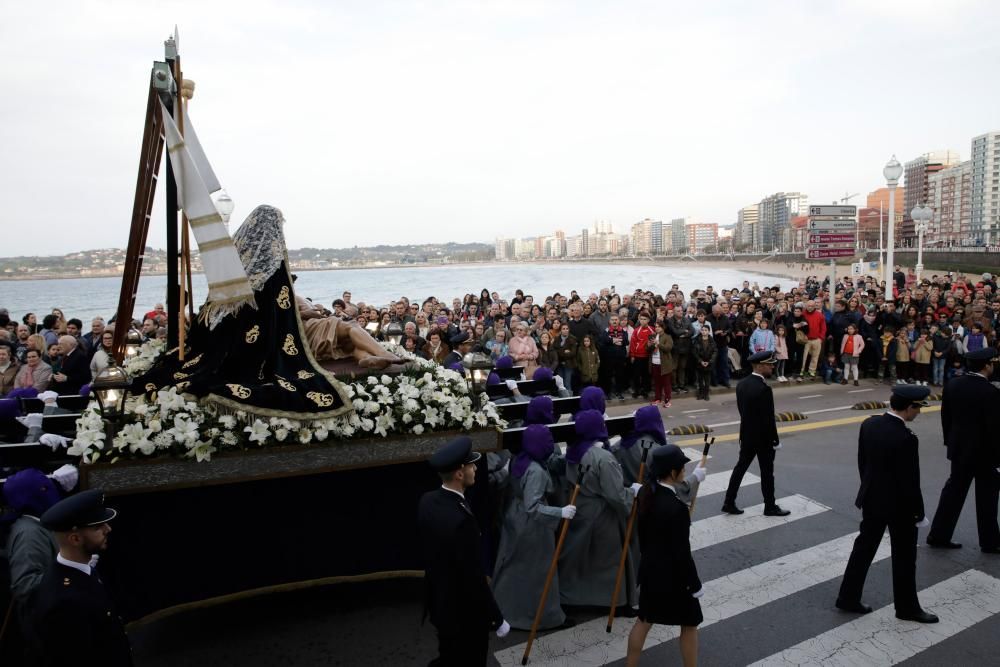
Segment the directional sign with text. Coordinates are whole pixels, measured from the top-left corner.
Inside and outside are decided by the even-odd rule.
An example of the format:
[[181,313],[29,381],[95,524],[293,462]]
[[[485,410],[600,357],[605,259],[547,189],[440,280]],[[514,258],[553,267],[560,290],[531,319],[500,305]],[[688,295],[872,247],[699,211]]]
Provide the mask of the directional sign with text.
[[808,259],[830,259],[844,257],[852,257],[857,253],[853,246],[844,248],[811,248],[807,249],[806,255]]
[[809,207],[809,216],[839,216],[852,217],[857,214],[857,207],[852,205],[819,205]]
[[814,220],[809,220],[807,224],[808,231],[813,232],[834,232],[845,233],[849,231],[854,232],[857,223],[852,219],[842,219],[840,220],[824,220],[820,221]]
[[856,241],[856,236],[852,233],[814,233],[808,235],[807,243],[812,244],[847,243],[853,245]]

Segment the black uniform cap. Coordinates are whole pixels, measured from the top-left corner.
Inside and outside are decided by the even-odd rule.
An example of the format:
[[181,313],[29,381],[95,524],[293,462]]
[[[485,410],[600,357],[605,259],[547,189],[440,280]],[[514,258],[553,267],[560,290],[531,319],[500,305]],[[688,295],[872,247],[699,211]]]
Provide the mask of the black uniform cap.
[[777,362],[773,352],[767,351],[760,351],[748,356],[748,362],[755,364],[776,364]]
[[677,445],[668,444],[656,448],[652,450],[650,468],[651,472],[656,479],[666,476],[671,471],[683,468],[685,464],[691,460],[683,452]]
[[925,386],[915,385],[895,385],[892,390],[893,395],[894,395],[910,400],[913,405],[926,406],[929,404],[925,399],[930,395],[930,388]]
[[471,339],[471,335],[467,332],[461,332],[450,338],[450,345],[456,346],[465,343]]
[[441,447],[430,457],[429,462],[432,468],[438,472],[448,472],[457,470],[463,466],[478,461],[481,456],[479,452],[472,451],[472,440],[466,436],[460,436],[453,439]]
[[998,353],[996,349],[991,347],[985,347],[979,350],[967,352],[963,355],[967,360],[978,361],[990,361],[997,357]]
[[81,527],[96,526],[112,520],[117,514],[116,510],[104,506],[104,492],[95,489],[81,492],[61,500],[46,511],[40,519],[42,525],[52,531],[61,532],[74,530]]

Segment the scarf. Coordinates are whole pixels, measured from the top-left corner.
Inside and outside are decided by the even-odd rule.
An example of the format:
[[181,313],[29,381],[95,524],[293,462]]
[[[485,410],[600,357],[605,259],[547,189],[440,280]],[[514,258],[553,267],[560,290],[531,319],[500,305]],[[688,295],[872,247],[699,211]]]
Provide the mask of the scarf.
[[222,189],[202,150],[190,118],[186,119],[186,135],[182,136],[162,102],[160,108],[172,168],[177,186],[177,199],[187,218],[198,246],[201,260],[209,289],[208,297],[198,316],[213,329],[225,316],[237,313],[245,304],[256,309],[253,291],[222,217],[211,197],[211,193]]

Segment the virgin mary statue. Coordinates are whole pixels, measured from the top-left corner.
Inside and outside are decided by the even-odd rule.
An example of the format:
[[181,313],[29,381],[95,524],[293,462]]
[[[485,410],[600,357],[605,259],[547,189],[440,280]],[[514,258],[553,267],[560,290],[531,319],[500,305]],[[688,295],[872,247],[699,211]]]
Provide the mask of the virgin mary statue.
[[[228,411],[240,410],[260,416],[296,419],[320,419],[338,415],[352,409],[341,384],[318,364],[303,327],[288,267],[287,253],[282,227],[284,220],[281,210],[262,204],[254,209],[232,237],[254,294],[254,307],[242,307],[235,313],[203,307],[196,322],[191,322],[184,361],[179,361],[177,348],[162,355],[150,371],[134,381],[135,389],[150,392],[172,386]],[[339,339],[330,346],[340,351],[340,356],[352,355],[367,366],[379,366],[398,360],[369,338],[355,336],[343,322],[323,323],[333,336],[340,330]]]

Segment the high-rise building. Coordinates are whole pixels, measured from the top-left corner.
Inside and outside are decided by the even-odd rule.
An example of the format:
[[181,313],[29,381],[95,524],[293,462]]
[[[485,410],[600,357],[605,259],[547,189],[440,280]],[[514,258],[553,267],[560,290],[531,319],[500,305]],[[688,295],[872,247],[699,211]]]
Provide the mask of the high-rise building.
[[[958,151],[943,150],[929,152],[905,163],[904,170],[905,193],[902,212],[903,220],[896,240],[899,245],[908,246],[915,245],[916,233],[910,212],[918,205],[928,203],[930,196],[928,179],[930,175],[950,166],[957,165],[960,161]],[[899,206],[899,197],[897,192],[896,202]]]
[[717,223],[694,223],[686,226],[686,233],[687,237],[684,244],[687,248],[689,253],[698,253],[710,247],[717,247],[719,236],[719,228]]
[[733,243],[736,248],[753,248],[755,228],[758,223],[758,204],[753,204],[742,208],[738,212],[737,222],[733,237]]
[[968,244],[974,237],[971,233],[972,208],[973,204],[973,174],[972,161],[966,161],[931,174],[928,178],[928,204],[934,213],[923,242],[928,245],[936,245],[951,246]]
[[758,207],[758,220],[754,230],[754,250],[758,252],[770,252],[774,250],[782,250],[791,245],[791,236],[788,232],[791,219],[798,216],[808,214],[808,196],[798,192],[780,192],[760,200]]
[[590,256],[589,238],[588,229],[584,228],[581,232],[580,236],[579,249],[579,254],[582,256]]
[[495,243],[495,258],[500,261],[505,261],[514,259],[515,253],[515,239],[501,237],[497,237]]
[[647,218],[633,225],[631,229],[631,253],[636,256],[651,255],[662,255],[664,251],[663,221],[655,221]]
[[1000,245],[1000,131],[995,131],[974,137],[972,141],[971,172],[971,217],[969,231],[973,245]]
[[690,247],[688,244],[688,236],[686,230],[687,225],[692,222],[690,218],[678,218],[672,220],[670,224],[670,250],[674,253],[690,252]]

